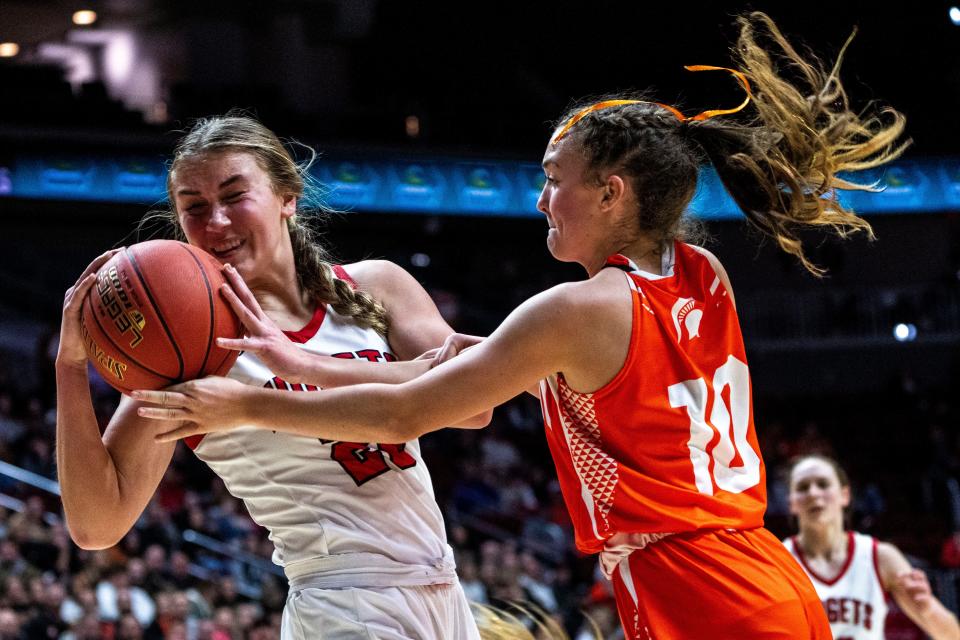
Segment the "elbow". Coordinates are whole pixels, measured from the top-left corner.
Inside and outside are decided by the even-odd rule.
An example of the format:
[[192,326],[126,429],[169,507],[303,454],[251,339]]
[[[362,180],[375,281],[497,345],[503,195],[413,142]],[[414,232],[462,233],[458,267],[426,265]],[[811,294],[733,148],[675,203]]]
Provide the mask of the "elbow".
[[418,408],[415,403],[405,399],[401,396],[397,396],[394,402],[385,403],[386,406],[392,406],[392,408],[384,418],[384,424],[385,430],[389,435],[391,443],[401,443],[410,441],[420,437],[431,430],[427,424],[425,412]]
[[80,549],[93,551],[110,548],[116,545],[123,537],[124,533],[117,534],[116,532],[99,530],[97,527],[84,526],[75,522],[71,522],[68,517],[66,524],[71,539]]
[[486,428],[492,420],[493,412],[492,408],[484,412],[470,418],[457,425],[458,427],[474,429]]
[[384,426],[384,430],[389,436],[388,441],[393,444],[397,444],[407,442],[415,439],[427,432],[417,421],[415,414],[405,413],[395,413],[386,419]]

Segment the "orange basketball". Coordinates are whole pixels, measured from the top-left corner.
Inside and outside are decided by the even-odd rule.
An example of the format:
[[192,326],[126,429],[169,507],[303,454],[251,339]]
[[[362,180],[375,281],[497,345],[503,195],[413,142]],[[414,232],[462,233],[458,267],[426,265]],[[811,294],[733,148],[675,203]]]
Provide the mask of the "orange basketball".
[[128,393],[136,389],[158,389],[179,382],[209,375],[223,375],[232,367],[240,352],[219,348],[214,341],[218,337],[242,337],[242,324],[218,290],[225,281],[219,262],[201,249],[172,240],[153,240],[131,246],[118,253],[99,269],[95,284],[84,301],[81,327],[88,357],[106,381],[121,392]]

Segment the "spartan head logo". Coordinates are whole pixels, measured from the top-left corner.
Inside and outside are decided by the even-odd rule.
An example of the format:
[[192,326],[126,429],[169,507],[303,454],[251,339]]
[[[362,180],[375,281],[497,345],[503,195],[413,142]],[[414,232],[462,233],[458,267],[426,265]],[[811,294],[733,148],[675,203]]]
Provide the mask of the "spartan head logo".
[[678,298],[672,308],[671,313],[677,335],[677,341],[680,342],[683,337],[683,329],[685,328],[689,341],[699,336],[699,326],[704,312],[700,309],[695,308],[695,301],[691,298]]

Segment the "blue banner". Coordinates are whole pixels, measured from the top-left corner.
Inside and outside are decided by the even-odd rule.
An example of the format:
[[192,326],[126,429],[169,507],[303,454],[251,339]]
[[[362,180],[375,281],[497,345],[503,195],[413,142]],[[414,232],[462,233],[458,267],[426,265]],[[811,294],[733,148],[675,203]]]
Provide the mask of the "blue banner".
[[[545,179],[539,165],[533,162],[455,158],[398,157],[379,159],[323,156],[311,169],[312,177],[322,185],[320,197],[325,206],[344,211],[371,212],[407,212],[437,214],[530,217],[540,216],[535,207]],[[23,156],[6,166],[0,165],[0,197],[115,202],[154,206],[165,200],[166,163],[163,159],[142,157],[116,158],[65,156]],[[840,191],[840,202],[863,214],[951,211],[960,208],[960,158],[931,159],[902,160],[880,170],[866,171],[846,178],[863,185],[873,185],[881,191]],[[704,168],[689,210],[703,219],[730,219],[742,216],[711,168]]]

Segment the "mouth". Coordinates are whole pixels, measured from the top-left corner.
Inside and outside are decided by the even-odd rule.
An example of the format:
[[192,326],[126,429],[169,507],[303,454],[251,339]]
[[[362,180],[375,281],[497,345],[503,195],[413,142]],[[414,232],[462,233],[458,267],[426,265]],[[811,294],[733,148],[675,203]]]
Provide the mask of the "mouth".
[[208,247],[208,251],[218,259],[221,260],[226,260],[235,255],[236,251],[245,245],[245,241],[237,239],[225,241],[213,246]]

